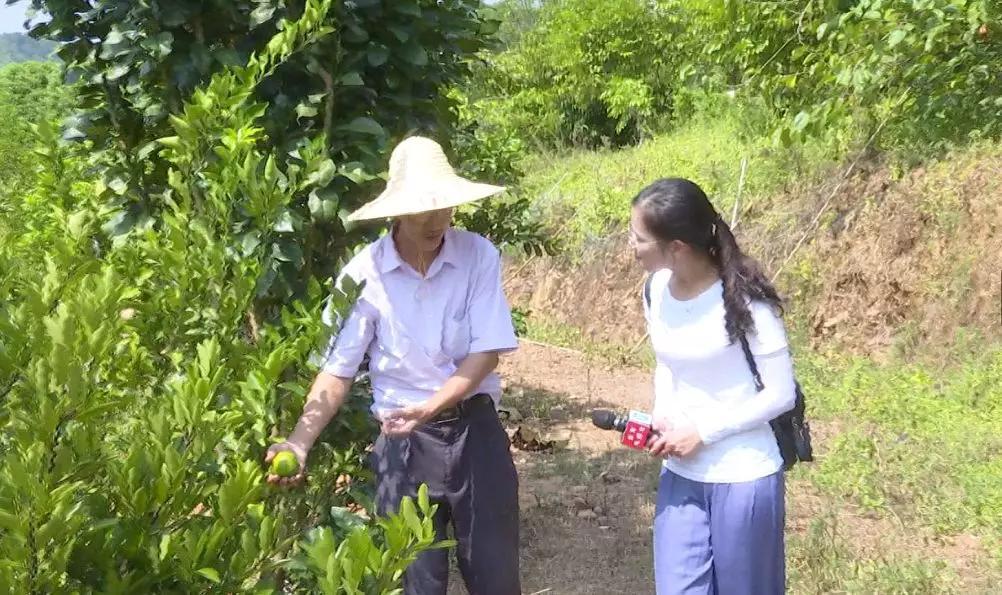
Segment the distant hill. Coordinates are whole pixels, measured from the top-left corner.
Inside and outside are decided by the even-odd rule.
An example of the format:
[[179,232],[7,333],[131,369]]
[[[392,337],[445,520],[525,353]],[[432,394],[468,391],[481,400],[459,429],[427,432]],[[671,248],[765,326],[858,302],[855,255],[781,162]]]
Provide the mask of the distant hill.
[[28,61],[44,61],[56,59],[52,54],[57,44],[53,42],[36,40],[23,33],[0,33],[0,66],[12,63]]

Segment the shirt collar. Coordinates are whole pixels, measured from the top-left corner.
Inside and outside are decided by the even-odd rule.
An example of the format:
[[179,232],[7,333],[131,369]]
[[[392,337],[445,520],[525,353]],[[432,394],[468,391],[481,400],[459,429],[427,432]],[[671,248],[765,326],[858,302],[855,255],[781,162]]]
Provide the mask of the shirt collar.
[[[438,272],[445,263],[455,267],[459,266],[461,256],[457,244],[456,231],[451,227],[445,231],[442,249],[432,263],[427,272],[426,277],[430,278]],[[393,232],[392,227],[380,240],[381,244],[378,257],[378,268],[381,273],[386,273],[402,266],[404,262],[397,250],[392,236]]]

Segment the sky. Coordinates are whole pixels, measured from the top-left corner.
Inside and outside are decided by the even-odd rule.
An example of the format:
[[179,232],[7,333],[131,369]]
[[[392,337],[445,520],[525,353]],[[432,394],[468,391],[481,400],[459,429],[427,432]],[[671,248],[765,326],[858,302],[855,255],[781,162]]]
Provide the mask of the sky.
[[23,25],[25,12],[29,5],[29,2],[20,2],[12,6],[7,6],[3,0],[0,0],[0,33],[17,32],[24,32]]

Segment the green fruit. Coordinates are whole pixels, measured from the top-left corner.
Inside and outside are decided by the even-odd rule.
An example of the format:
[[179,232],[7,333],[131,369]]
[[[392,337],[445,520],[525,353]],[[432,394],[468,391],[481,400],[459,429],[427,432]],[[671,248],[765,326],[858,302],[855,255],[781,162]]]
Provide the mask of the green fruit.
[[297,475],[300,470],[299,462],[294,453],[286,450],[276,454],[272,460],[270,469],[272,474],[282,477],[291,477]]

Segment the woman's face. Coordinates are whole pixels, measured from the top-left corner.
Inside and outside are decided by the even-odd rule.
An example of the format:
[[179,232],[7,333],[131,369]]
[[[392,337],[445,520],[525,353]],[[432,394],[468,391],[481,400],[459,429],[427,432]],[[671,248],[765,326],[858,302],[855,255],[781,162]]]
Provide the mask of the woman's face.
[[629,236],[629,243],[633,250],[635,258],[647,272],[652,272],[666,267],[666,263],[661,244],[649,231],[644,223],[641,209],[633,206],[631,213]]
[[666,243],[657,239],[648,229],[644,223],[641,209],[633,206],[631,213],[629,236],[629,242],[634,251],[635,258],[647,272],[653,272],[662,269],[673,269],[680,252],[684,247],[684,243],[674,240]]
[[406,241],[414,246],[422,253],[432,252],[439,248],[443,240],[445,232],[451,225],[453,209],[449,208],[399,217],[397,221],[397,231]]

